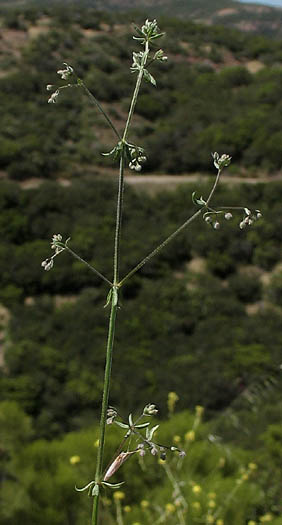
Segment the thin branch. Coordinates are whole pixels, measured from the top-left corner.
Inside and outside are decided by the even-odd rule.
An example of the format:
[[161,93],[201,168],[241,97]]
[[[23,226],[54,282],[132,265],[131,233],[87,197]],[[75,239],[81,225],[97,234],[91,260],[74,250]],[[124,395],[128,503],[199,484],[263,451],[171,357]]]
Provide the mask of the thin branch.
[[150,260],[156,255],[169,243],[184,229],[202,213],[203,208],[207,208],[210,201],[214,193],[218,183],[220,175],[222,170],[218,170],[217,176],[213,186],[211,190],[205,205],[196,212],[188,219],[175,231],[168,237],[158,246],[136,265],[118,284],[118,287],[122,287],[126,280],[127,280],[131,277],[140,269]]
[[77,254],[67,246],[65,246],[65,248],[71,255],[82,263],[84,263],[89,269],[103,280],[108,283],[112,288],[113,284],[111,281],[110,281],[102,274],[86,261]]

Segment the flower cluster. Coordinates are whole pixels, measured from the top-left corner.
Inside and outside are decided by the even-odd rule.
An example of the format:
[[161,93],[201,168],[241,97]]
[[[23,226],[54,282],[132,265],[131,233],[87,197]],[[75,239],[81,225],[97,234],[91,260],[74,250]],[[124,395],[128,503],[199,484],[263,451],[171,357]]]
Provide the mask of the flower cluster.
[[107,417],[106,422],[108,425],[113,423],[115,419],[118,415],[118,414],[117,410],[113,407],[109,407],[107,411]]
[[222,170],[223,168],[228,166],[231,162],[231,158],[232,159],[229,155],[225,154],[224,153],[221,157],[217,152],[211,153],[214,160],[214,165],[218,170]]
[[[211,225],[216,230],[220,228],[220,223],[217,218],[220,215],[224,214],[224,218],[228,221],[233,218],[233,214],[229,211],[227,212],[211,210],[203,214],[203,218],[205,222]],[[260,210],[256,210],[253,212],[247,208],[241,208],[239,207],[235,209],[243,209],[245,214],[243,219],[239,224],[240,229],[244,229],[246,226],[250,226],[256,221],[262,217]]]
[[147,19],[142,27],[135,26],[135,29],[139,37],[133,36],[134,39],[138,41],[142,44],[146,44],[145,43],[156,39],[159,38],[164,35],[164,33],[160,33],[156,20],[150,21]]
[[130,157],[129,168],[138,172],[140,172],[142,168],[142,163],[144,163],[147,159],[145,155],[144,154],[144,149],[140,147],[136,146],[129,145],[129,153]]
[[244,208],[245,215],[243,219],[240,223],[239,225],[240,229],[244,229],[245,227],[250,226],[256,221],[263,216],[260,210],[254,210],[256,211],[252,213],[248,208]]
[[[56,103],[61,90],[67,87],[72,87],[76,85],[77,84],[68,84],[64,86],[57,88],[53,85],[49,83],[46,87],[47,91],[52,91],[54,88],[55,90],[51,95],[48,100],[48,103]],[[73,75],[74,71],[72,67],[66,63],[62,63],[65,67],[65,69],[61,69],[57,71],[57,74],[60,75],[62,80],[66,80],[71,76]]]
[[72,67],[66,63],[63,63],[63,64],[65,67],[65,69],[58,70],[57,72],[58,76],[59,74],[63,80],[67,80],[73,73],[74,71]]
[[154,55],[153,60],[166,61],[168,60],[168,58],[165,54],[164,56],[164,51],[161,49],[159,49]]
[[44,269],[44,270],[48,271],[52,269],[54,265],[54,258],[59,254],[64,251],[69,240],[68,238],[64,244],[62,241],[62,235],[60,234],[54,234],[52,238],[51,245],[51,249],[55,250],[54,254],[49,258],[45,259],[41,264],[41,265]]
[[156,415],[158,412],[158,408],[157,410],[156,405],[152,404],[147,404],[149,405],[146,405],[143,411],[143,415],[145,416],[149,415],[148,416]]
[[[158,411],[155,404],[150,403],[145,406],[141,415],[134,422],[133,419],[132,414],[130,414],[127,422],[116,420],[117,412],[113,407],[109,407],[107,414],[107,423],[109,424],[114,423],[127,431],[124,438],[135,437],[138,442],[139,442],[136,449],[127,454],[138,453],[142,458],[148,452],[154,456],[158,456],[163,462],[166,458],[167,451],[177,452],[180,458],[182,458],[187,454],[176,446],[168,446],[155,442],[154,435],[160,425],[151,426],[151,422],[140,423],[140,420],[144,417],[157,415]],[[116,471],[118,462],[113,461],[113,467]],[[123,461],[119,464],[121,465],[124,461],[124,455],[119,459]],[[109,475],[108,473],[107,480]],[[110,472],[112,472],[111,468]]]

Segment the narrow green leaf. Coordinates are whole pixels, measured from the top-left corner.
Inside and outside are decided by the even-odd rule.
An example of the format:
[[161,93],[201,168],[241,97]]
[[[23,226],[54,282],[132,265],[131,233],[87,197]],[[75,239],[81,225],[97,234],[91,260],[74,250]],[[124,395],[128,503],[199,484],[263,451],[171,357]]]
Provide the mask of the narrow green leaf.
[[156,81],[153,76],[149,73],[147,69],[144,69],[144,76],[145,80],[151,83],[155,86],[156,86]]
[[130,427],[126,424],[122,423],[118,421],[114,421],[114,423],[122,428],[128,429]]
[[95,484],[93,488],[91,493],[93,497],[94,496],[98,496],[99,494],[99,485],[97,484]]
[[145,428],[149,426],[150,424],[150,422],[145,422],[147,423],[140,424],[135,426],[135,428]]
[[111,288],[108,293],[106,301],[106,305],[105,303],[104,308],[107,308],[109,305],[111,301],[112,297],[113,289]]
[[108,482],[102,481],[102,485],[104,485],[112,489],[116,489],[121,487],[125,482],[121,482],[113,484]]
[[118,293],[116,288],[114,287],[112,290],[113,303],[115,307],[118,303]]

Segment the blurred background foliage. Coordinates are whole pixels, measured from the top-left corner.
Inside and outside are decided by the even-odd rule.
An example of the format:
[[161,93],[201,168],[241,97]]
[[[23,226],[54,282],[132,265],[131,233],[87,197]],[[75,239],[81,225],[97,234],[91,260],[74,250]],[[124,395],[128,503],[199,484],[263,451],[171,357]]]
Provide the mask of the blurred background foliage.
[[[122,128],[132,89],[132,77],[130,71],[132,49],[137,49],[139,45],[132,40],[132,14],[103,13],[87,6],[75,4],[67,8],[60,4],[49,6],[43,3],[40,7],[0,8],[2,31],[0,42],[0,101],[2,109],[2,124],[0,134],[0,169],[13,179],[71,177],[91,167],[94,173],[99,172],[104,161],[100,154],[113,144],[113,137],[94,108],[89,112],[89,102],[83,93],[75,89],[61,95],[60,103],[47,108],[46,84],[60,83],[56,72],[65,60],[70,63],[89,88],[110,112],[118,128]],[[188,173],[195,171],[211,172],[210,151],[227,150],[237,164],[232,170],[254,176],[280,169],[281,120],[282,46],[281,41],[217,26],[207,26],[163,16],[159,22],[166,32],[162,45],[169,58],[166,64],[152,65],[152,72],[157,78],[157,90],[145,84],[136,109],[137,115],[131,137],[142,143],[150,156],[144,172]],[[136,23],[142,23],[144,16],[137,12],[134,16]]]
[[[166,400],[168,392],[175,391],[179,395],[177,419],[162,424],[160,433],[165,442],[192,429],[191,415],[182,411],[188,407],[191,412],[196,404],[205,405],[207,426],[194,453],[206,456],[207,465],[203,471],[197,462],[192,474],[189,466],[193,456],[184,461],[181,475],[186,482],[184,492],[189,501],[194,481],[204,486],[201,502],[202,512],[207,512],[213,483],[223,499],[236,485],[241,468],[251,461],[259,463],[258,472],[251,475],[249,487],[241,489],[224,511],[225,523],[245,523],[271,512],[274,518],[282,512],[279,498],[281,446],[281,254],[280,199],[282,195],[282,186],[279,182],[269,184],[220,186],[213,203],[259,205],[265,217],[253,229],[239,230],[240,215],[227,222],[216,232],[202,220],[198,221],[133,278],[124,289],[120,309],[113,369],[111,404],[116,405],[124,416],[130,411],[139,411],[149,400],[160,406],[160,419],[167,418]],[[99,429],[91,427],[98,418],[104,366],[104,351],[108,311],[104,309],[107,287],[79,263],[65,253],[58,258],[52,272],[43,272],[40,264],[49,254],[48,242],[54,231],[71,237],[71,247],[111,277],[111,245],[114,232],[114,210],[116,183],[88,176],[75,181],[68,187],[59,186],[56,182],[46,182],[37,189],[23,190],[14,182],[1,182],[1,220],[2,238],[0,258],[3,358],[1,373],[1,433],[3,498],[10,503],[3,507],[2,523],[10,525],[24,516],[24,523],[81,523],[87,516],[90,501],[73,493],[74,484],[85,484],[93,473],[95,458],[93,446]],[[196,185],[184,185],[174,192],[161,192],[153,196],[126,188],[122,258],[122,275],[193,212],[191,194]],[[169,480],[146,458],[144,474],[133,459],[123,467],[122,478],[130,477],[121,505],[130,506],[132,514],[124,512],[124,523],[149,522],[171,501]],[[216,461],[224,450],[233,457],[236,467],[221,478],[221,471],[213,476]],[[106,495],[104,520],[110,524],[116,511],[115,501]],[[156,507],[145,511],[140,502],[153,492]],[[198,181],[197,190],[205,196],[212,181]],[[71,464],[69,457],[84,457],[85,468]],[[118,446],[118,433],[110,427],[107,438]],[[173,511],[168,519],[175,523]],[[20,495],[12,505],[15,492]]]
[[[56,71],[66,59],[105,106],[118,127],[122,127],[132,91],[131,62],[132,38],[131,15],[104,13],[87,7],[51,8],[42,3],[40,10],[34,6],[0,10],[2,30],[0,41],[2,127],[0,131],[0,365],[0,436],[1,524],[58,525],[88,523],[91,500],[73,490],[88,483],[94,474],[108,311],[104,309],[108,288],[76,260],[62,253],[51,272],[44,272],[40,264],[50,253],[48,242],[55,232],[71,238],[71,247],[111,279],[117,183],[110,160],[103,169],[100,153],[111,149],[113,138],[81,92],[70,89],[57,105],[47,105],[46,84],[57,82]],[[167,469],[171,470],[189,505],[189,523],[214,523],[218,525],[281,524],[281,457],[282,453],[281,394],[282,299],[281,216],[282,183],[278,182],[220,185],[213,204],[239,205],[262,209],[263,217],[251,230],[239,230],[240,214],[216,231],[199,219],[132,279],[123,290],[114,358],[111,404],[117,406],[124,417],[153,401],[160,409],[160,442],[179,444],[188,453],[182,464],[170,457],[165,465],[146,455],[144,466],[134,456],[116,477],[127,482],[119,497],[105,492],[102,522],[111,525],[121,518],[125,524],[176,523],[177,501]],[[146,171],[175,173],[203,172],[197,183],[181,185],[175,192],[141,193],[126,187],[122,248],[122,276],[196,210],[190,196],[195,189],[205,196],[213,183],[210,151],[218,150],[234,156],[228,173],[257,177],[277,174],[281,163],[281,42],[213,26],[208,27],[165,17],[158,23],[167,32],[163,46],[170,61],[153,71],[158,81],[157,91],[145,84],[138,103],[132,137],[145,146],[149,156]],[[108,428],[107,461],[121,440],[120,430]],[[194,406],[205,406],[205,417],[194,436]],[[178,393],[177,414],[171,414],[167,407],[168,392]],[[41,179],[39,186],[26,189],[31,180]],[[141,14],[136,13],[135,22],[143,22]]]

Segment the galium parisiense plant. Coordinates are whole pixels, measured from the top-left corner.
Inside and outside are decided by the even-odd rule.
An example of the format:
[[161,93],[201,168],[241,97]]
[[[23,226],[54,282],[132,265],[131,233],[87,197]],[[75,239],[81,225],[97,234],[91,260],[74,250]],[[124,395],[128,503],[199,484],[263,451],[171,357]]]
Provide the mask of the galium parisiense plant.
[[[54,254],[42,262],[42,267],[48,271],[53,267],[55,258],[66,251],[85,265],[110,286],[105,306],[110,308],[104,379],[100,425],[100,434],[95,477],[84,487],[76,490],[87,490],[93,499],[92,525],[97,525],[100,495],[102,487],[119,488],[121,483],[112,484],[109,480],[130,457],[136,454],[143,456],[148,452],[164,460],[168,450],[176,453],[183,458],[186,453],[175,446],[165,446],[155,441],[154,434],[159,426],[152,426],[148,419],[157,413],[156,405],[149,403],[137,419],[130,414],[127,422],[121,419],[116,408],[109,406],[112,356],[113,352],[117,313],[119,306],[119,292],[129,279],[197,218],[201,216],[205,222],[216,230],[220,228],[220,219],[230,220],[234,211],[241,212],[240,229],[245,228],[261,217],[261,212],[257,210],[252,211],[243,206],[230,207],[222,206],[215,209],[211,205],[212,198],[218,185],[221,173],[231,163],[231,157],[226,154],[220,155],[216,152],[212,154],[213,162],[217,172],[213,185],[207,198],[197,197],[195,191],[192,195],[192,199],[197,209],[190,217],[124,276],[120,277],[120,244],[122,220],[124,187],[124,172],[127,166],[133,171],[140,172],[147,158],[143,147],[130,141],[128,136],[142,81],[144,80],[156,87],[156,80],[149,71],[151,64],[168,60],[162,49],[156,49],[155,44],[164,34],[159,29],[156,20],[146,20],[141,28],[135,26],[136,35],[132,37],[142,47],[140,51],[134,51],[131,72],[137,77],[123,133],[119,132],[102,106],[80,78],[76,74],[74,68],[65,62],[64,68],[56,71],[65,83],[59,86],[47,85],[47,90],[52,92],[47,103],[57,103],[59,97],[66,88],[79,88],[85,91],[90,100],[102,114],[112,130],[117,142],[113,149],[102,155],[111,156],[119,165],[118,190],[116,212],[116,224],[113,251],[113,277],[109,278],[87,262],[71,249],[69,245],[70,238],[63,240],[61,234],[53,235],[51,246]],[[105,470],[103,461],[105,442],[105,430],[107,424],[116,424],[125,432],[119,449]]]

